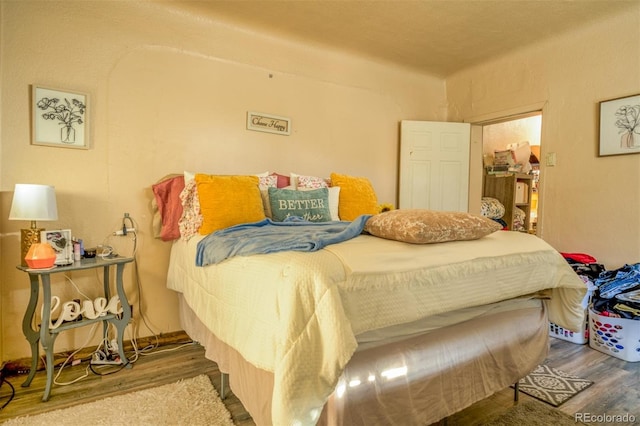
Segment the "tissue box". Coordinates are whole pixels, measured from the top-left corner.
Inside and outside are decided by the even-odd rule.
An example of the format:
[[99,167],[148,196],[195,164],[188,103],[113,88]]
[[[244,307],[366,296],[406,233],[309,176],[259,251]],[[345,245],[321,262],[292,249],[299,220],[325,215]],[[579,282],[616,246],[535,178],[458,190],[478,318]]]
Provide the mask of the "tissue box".
[[516,182],[516,189],[515,200],[516,204],[524,204],[528,203],[528,186],[526,183],[522,182]]

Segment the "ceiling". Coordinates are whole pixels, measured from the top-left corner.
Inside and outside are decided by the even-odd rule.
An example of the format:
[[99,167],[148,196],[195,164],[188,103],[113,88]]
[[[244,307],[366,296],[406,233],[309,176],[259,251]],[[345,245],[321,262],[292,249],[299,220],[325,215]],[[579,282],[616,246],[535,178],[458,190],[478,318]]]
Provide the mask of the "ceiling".
[[356,52],[376,60],[394,63],[427,73],[442,77],[535,42],[591,23],[608,15],[626,10],[637,14],[637,0],[347,0],[331,1],[327,0],[171,0],[168,5],[215,20],[223,20],[254,31],[265,32],[278,37],[296,38],[304,42]]

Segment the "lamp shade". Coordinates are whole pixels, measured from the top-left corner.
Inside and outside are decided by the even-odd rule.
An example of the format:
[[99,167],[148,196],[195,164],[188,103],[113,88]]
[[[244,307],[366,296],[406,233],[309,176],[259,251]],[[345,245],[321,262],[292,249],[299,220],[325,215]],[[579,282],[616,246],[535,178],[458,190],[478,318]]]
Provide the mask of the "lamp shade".
[[10,213],[9,220],[28,220],[32,221],[43,220],[57,220],[58,216],[55,189],[53,186],[32,184],[16,184]]

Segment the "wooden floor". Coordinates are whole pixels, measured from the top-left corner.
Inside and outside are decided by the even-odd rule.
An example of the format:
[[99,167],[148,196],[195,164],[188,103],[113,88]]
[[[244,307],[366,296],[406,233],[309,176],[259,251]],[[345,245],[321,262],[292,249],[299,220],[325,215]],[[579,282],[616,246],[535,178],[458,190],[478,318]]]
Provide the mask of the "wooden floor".
[[[26,376],[11,376],[7,379],[15,388],[15,397],[0,413],[0,422],[13,417],[39,413],[92,401],[117,394],[148,388],[203,374],[208,375],[216,389],[220,390],[220,374],[215,363],[205,359],[203,348],[196,344],[161,347],[156,354],[140,357],[132,369],[124,369],[114,374],[101,376],[90,373],[87,378],[68,386],[54,385],[49,402],[41,402],[45,381],[45,372],[38,372],[30,388],[20,387]],[[640,363],[628,363],[593,350],[586,345],[578,345],[552,338],[551,352],[546,362],[551,366],[595,382],[592,386],[562,405],[559,410],[572,416],[576,413],[589,413],[593,415],[630,413],[635,416],[636,422],[627,424],[640,424]],[[438,423],[442,425],[481,425],[514,405],[512,389],[507,388],[459,413]],[[255,424],[233,393],[229,393],[225,403],[237,425],[246,426]],[[65,369],[58,380],[62,382],[69,381],[84,374],[87,367],[86,362],[77,366]],[[0,389],[0,406],[4,405],[11,393],[9,386],[5,383]],[[521,394],[520,403],[531,399],[526,394]],[[612,423],[594,423],[589,425],[601,425]]]
[[[551,337],[551,350],[544,364],[563,371],[594,382],[591,386],[563,404],[557,409],[573,417],[578,413],[588,413],[594,416],[608,414],[622,415],[627,414],[635,416],[635,422],[615,423],[617,425],[640,425],[640,363],[629,363],[594,350],[587,345],[578,345]],[[509,388],[499,392],[488,398],[479,402],[439,423],[441,425],[481,425],[489,419],[501,414],[514,405],[513,396],[513,389]],[[590,425],[599,426],[612,425],[612,422],[584,422]],[[534,399],[525,394],[520,393],[520,403]]]

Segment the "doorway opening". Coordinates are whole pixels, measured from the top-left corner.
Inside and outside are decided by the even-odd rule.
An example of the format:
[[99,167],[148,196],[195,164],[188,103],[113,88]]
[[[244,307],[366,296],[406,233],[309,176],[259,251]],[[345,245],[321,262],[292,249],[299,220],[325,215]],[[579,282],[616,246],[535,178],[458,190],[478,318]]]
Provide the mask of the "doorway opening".
[[504,206],[507,216],[502,222],[506,229],[533,233],[537,233],[540,211],[538,205],[540,185],[540,159],[542,116],[542,111],[536,111],[528,114],[482,123],[482,137],[484,170],[483,177],[483,197],[497,198]]

